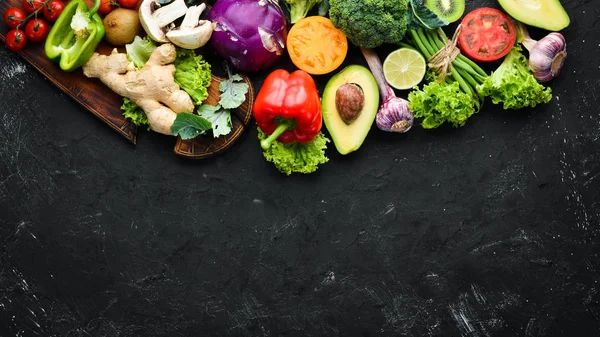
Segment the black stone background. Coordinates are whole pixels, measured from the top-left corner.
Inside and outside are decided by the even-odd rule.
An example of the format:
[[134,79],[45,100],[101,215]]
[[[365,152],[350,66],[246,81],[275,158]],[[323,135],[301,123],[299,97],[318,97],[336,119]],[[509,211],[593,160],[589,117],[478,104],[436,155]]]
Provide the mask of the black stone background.
[[[417,125],[406,135],[388,134],[373,128],[360,151],[344,157],[337,154],[332,144],[327,151],[330,161],[313,175],[284,177],[262,158],[255,128],[249,129],[231,149],[216,158],[199,161],[180,159],[172,151],[174,139],[140,130],[136,147],[130,144],[47,81],[16,55],[0,47],[0,336],[165,336],[598,336],[600,332],[600,239],[600,151],[600,119],[598,112],[600,81],[600,7],[598,1],[563,0],[573,22],[565,31],[569,55],[561,76],[550,84],[555,94],[550,104],[525,111],[507,112],[489,103],[461,129],[443,128],[427,132]],[[366,64],[354,47],[346,63]],[[468,7],[497,6],[495,1],[467,1]],[[257,90],[267,72],[254,75]],[[286,56],[276,66],[293,69]],[[315,77],[322,92],[327,76]],[[380,48],[382,59],[393,47]],[[543,31],[533,30],[534,37],[541,38]]]

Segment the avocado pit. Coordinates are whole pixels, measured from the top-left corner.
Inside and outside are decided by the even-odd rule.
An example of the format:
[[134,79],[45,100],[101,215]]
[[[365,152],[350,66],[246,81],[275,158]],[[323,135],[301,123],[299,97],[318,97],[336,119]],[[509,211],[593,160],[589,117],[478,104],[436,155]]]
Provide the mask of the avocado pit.
[[357,83],[347,83],[337,87],[335,98],[335,105],[340,117],[345,124],[348,125],[355,121],[358,117],[363,109],[365,99],[363,90]]

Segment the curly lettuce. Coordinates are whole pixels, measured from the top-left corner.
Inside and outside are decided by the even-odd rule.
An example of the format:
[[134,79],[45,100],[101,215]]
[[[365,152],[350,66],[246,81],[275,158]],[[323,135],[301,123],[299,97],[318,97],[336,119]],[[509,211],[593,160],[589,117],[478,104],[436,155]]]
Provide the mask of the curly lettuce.
[[139,126],[147,125],[150,131],[150,126],[149,126],[147,117],[144,111],[138,106],[134,102],[127,98],[123,98],[123,103],[120,108],[124,117],[132,122],[134,125]]
[[461,90],[458,82],[450,83],[433,81],[424,86],[422,90],[416,89],[409,93],[408,97],[409,105],[409,109],[413,112],[414,117],[422,119],[421,123],[423,128],[428,129],[436,128],[447,122],[455,127],[459,127],[464,126],[467,120],[476,112],[474,99]]
[[477,87],[477,90],[485,96],[489,96],[494,104],[498,104],[502,103],[504,109],[519,109],[527,107],[533,107],[539,104],[546,103],[550,101],[552,97],[552,93],[551,89],[539,84],[529,69],[527,59],[521,52],[521,47],[516,45],[509,53],[498,68]]
[[[267,161],[272,162],[279,171],[287,175],[294,173],[299,173],[308,174],[314,172],[318,169],[318,165],[326,163],[329,159],[325,156],[326,144],[331,141],[321,133],[312,141],[307,143],[300,143],[296,142],[288,143],[273,141],[269,148],[262,153]],[[264,140],[269,137],[258,127],[258,137],[260,141]]]
[[175,81],[180,87],[190,95],[195,105],[200,105],[208,96],[208,88],[211,82],[211,69],[210,64],[203,59],[201,55],[197,55],[194,50],[183,49],[177,48],[177,58],[173,63],[175,66],[176,70],[174,75]]

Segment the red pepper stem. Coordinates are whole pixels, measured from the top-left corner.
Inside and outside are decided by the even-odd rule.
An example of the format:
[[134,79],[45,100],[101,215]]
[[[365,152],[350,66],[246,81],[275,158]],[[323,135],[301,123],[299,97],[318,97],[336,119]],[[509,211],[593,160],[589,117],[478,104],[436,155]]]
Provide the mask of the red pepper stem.
[[278,126],[271,135],[267,138],[261,141],[261,146],[263,150],[268,150],[270,147],[273,141],[274,141],[282,134],[291,127],[292,123],[282,123],[278,125]]

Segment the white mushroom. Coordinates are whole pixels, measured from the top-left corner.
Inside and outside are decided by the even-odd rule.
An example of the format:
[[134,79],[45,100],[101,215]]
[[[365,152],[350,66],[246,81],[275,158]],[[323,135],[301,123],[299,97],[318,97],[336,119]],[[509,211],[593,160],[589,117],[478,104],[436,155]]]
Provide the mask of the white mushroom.
[[158,42],[166,43],[170,41],[165,36],[166,27],[172,24],[177,19],[185,15],[187,10],[187,7],[184,0],[176,0],[170,4],[161,7],[155,10],[155,6],[160,6],[156,0],[143,0],[139,8],[140,20],[142,26],[150,38]]
[[166,33],[166,36],[171,42],[179,47],[187,49],[195,49],[204,46],[209,40],[212,34],[213,29],[212,22],[205,20],[199,20],[201,14],[207,6],[203,3],[198,6],[193,6],[189,7],[182,22],[181,26]]

